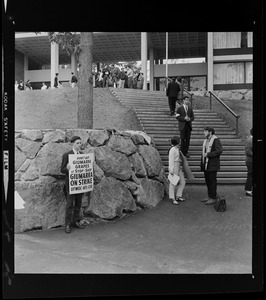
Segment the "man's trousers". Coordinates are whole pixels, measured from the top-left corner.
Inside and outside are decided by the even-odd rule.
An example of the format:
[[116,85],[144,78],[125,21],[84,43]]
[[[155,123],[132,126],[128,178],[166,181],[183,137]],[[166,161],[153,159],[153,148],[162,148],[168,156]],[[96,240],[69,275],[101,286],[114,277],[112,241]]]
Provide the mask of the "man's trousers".
[[[82,193],[78,194],[71,194],[67,193],[66,202],[67,200],[66,209],[65,220],[65,224],[66,226],[79,221],[80,219],[80,210],[82,202]],[[73,214],[73,218],[72,220],[72,216]]]
[[216,199],[217,197],[217,171],[204,171],[205,180],[207,187],[208,193],[208,197],[211,199]]

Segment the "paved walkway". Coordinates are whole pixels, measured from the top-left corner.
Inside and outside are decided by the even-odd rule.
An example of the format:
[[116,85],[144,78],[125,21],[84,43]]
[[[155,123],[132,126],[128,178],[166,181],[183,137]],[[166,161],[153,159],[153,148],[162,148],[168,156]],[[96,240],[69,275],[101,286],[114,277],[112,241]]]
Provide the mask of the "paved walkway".
[[187,200],[176,207],[166,199],[152,209],[140,211],[124,218],[112,221],[90,224],[84,230],[74,229],[71,234],[66,234],[63,227],[46,231],[30,232],[15,235],[15,273],[139,273],[155,273],[159,274],[174,273],[198,274],[219,273],[251,273],[252,259],[252,198],[245,196],[244,186],[233,185],[219,186],[218,191],[227,198],[228,210],[223,213],[217,213],[212,206],[203,205],[199,200],[206,197],[206,186],[187,185],[183,195]]

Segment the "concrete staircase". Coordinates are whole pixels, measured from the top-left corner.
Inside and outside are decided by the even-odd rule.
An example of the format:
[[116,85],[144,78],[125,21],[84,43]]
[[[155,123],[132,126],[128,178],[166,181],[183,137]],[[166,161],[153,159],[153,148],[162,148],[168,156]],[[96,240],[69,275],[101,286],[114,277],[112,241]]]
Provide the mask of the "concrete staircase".
[[[194,110],[195,119],[193,122],[193,129],[191,137],[189,152],[191,157],[187,159],[196,180],[192,183],[205,184],[203,172],[200,171],[200,160],[204,136],[203,133],[203,128],[208,125],[215,128],[215,134],[220,138],[223,148],[223,153],[221,156],[221,169],[216,176],[219,184],[244,184],[246,180],[246,173],[244,143],[241,139],[237,138],[235,130],[229,127],[224,120],[220,117],[218,113],[210,110]],[[168,100],[164,92],[129,89],[119,89],[111,88],[110,91],[122,104],[135,110],[144,131],[153,138],[160,155],[166,171],[168,171],[168,150],[171,145],[169,140],[174,135],[179,135],[178,122],[175,117],[169,115]]]

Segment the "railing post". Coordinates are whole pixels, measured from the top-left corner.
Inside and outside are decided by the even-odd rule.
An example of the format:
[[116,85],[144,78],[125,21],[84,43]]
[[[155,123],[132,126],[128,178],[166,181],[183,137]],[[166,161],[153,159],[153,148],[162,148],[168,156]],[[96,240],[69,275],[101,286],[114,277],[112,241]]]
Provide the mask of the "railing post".
[[237,116],[236,119],[236,133],[237,139],[239,137],[238,132],[238,120],[239,116]]
[[212,94],[210,92],[210,110],[212,110]]

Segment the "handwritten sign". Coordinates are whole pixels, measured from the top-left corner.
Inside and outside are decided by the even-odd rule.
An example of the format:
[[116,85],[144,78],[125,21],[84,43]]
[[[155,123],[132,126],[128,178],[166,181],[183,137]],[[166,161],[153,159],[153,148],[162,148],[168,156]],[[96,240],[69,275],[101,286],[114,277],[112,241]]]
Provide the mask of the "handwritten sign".
[[69,162],[70,166],[69,175],[69,193],[71,194],[75,194],[88,192],[93,190],[93,169],[94,155],[93,153],[90,153],[86,154],[73,154],[69,155]]

